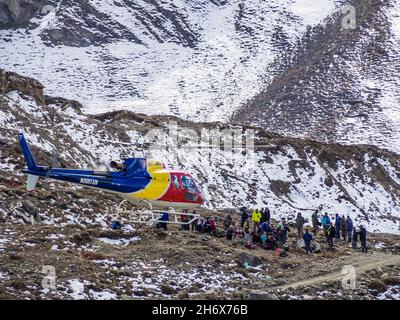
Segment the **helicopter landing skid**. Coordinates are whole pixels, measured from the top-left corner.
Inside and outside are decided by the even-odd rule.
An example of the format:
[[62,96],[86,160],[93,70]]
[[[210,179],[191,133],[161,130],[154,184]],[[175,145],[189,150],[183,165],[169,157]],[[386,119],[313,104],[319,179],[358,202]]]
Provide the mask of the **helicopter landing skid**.
[[[143,209],[138,211],[134,211],[122,210],[121,207],[122,204],[125,200],[120,203],[117,209],[118,216],[125,215],[129,215],[129,222],[134,224],[136,223],[141,224],[154,225],[158,223],[162,223],[180,225],[188,225],[192,223],[200,218],[199,214],[190,213],[176,212],[174,208],[170,208],[167,210],[153,210],[150,202],[144,201],[148,204],[150,209]],[[180,216],[185,216],[190,220],[186,221],[180,221]],[[161,220],[165,213],[168,213],[168,220]],[[125,218],[120,220],[126,220]]]

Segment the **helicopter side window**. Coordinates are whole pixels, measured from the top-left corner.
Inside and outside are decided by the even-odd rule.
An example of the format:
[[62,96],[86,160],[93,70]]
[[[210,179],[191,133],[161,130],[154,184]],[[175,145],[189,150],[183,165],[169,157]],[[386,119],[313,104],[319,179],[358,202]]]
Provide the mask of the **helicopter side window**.
[[118,163],[115,161],[111,161],[110,163],[110,167],[119,171],[124,171],[125,169],[125,165],[120,163]]
[[187,176],[182,176],[182,183],[185,190],[194,192],[198,192],[198,190],[192,178],[191,178]]
[[180,185],[178,177],[176,175],[172,175],[172,179],[173,183],[175,189],[180,189]]

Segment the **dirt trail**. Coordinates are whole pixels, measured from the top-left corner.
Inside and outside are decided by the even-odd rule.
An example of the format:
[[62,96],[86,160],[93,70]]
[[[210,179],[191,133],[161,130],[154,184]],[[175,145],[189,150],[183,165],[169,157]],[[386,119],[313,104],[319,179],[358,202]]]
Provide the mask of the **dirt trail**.
[[[367,271],[375,269],[379,267],[391,265],[396,265],[400,264],[400,256],[395,256],[387,254],[378,254],[380,255],[368,256],[361,256],[360,261],[352,265],[356,270],[356,274],[358,275]],[[302,286],[310,285],[314,285],[325,282],[340,281],[342,280],[344,276],[340,270],[326,275],[316,277],[294,282],[283,285],[270,288],[270,290],[285,290],[291,288],[296,288]]]

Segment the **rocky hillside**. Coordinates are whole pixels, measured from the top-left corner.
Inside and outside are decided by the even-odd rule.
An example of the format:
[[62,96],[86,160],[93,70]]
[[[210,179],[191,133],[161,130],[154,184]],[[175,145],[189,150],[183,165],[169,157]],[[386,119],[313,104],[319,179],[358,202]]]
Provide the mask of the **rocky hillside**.
[[315,29],[314,34],[301,44],[292,60],[287,63],[287,68],[279,75],[260,93],[234,115],[235,121],[265,126],[271,131],[284,133],[289,132],[294,136],[312,137],[329,142],[358,143],[372,142],[377,145],[400,151],[400,120],[400,80],[399,76],[400,66],[400,2],[384,0],[356,1],[349,1],[355,8],[355,29],[343,29],[343,15],[337,15],[328,20],[325,26]]
[[[0,117],[1,149],[0,153],[2,176],[13,175],[22,187],[26,179],[19,173],[24,164],[16,137],[17,132],[21,131],[25,133],[40,163],[50,164],[52,150],[58,150],[60,166],[103,167],[111,160],[129,156],[148,156],[165,161],[169,166],[182,168],[189,171],[197,178],[207,197],[206,207],[213,209],[231,207],[247,206],[270,207],[274,214],[291,218],[299,211],[309,217],[314,209],[319,209],[333,213],[349,214],[359,222],[368,224],[369,229],[399,233],[400,177],[400,159],[396,154],[370,146],[345,146],[337,144],[325,144],[309,140],[287,138],[255,128],[226,125],[219,123],[194,123],[169,116],[149,116],[123,111],[118,111],[92,116],[83,114],[79,102],[43,95],[43,85],[32,79],[25,79],[15,74],[1,71]],[[236,141],[241,145],[248,130],[254,130],[254,151],[232,153],[222,148],[199,148],[203,143],[225,146],[214,138],[222,135],[228,129],[235,133]],[[177,133],[175,142],[172,133],[172,127]],[[155,141],[158,148],[149,148]],[[125,142],[127,146],[114,141]]]
[[[93,300],[168,299],[253,299],[329,300],[348,299],[354,300],[399,299],[400,272],[399,259],[400,240],[398,236],[373,235],[370,239],[370,255],[363,255],[358,252],[353,252],[343,243],[335,244],[336,252],[325,251],[324,246],[322,253],[306,256],[303,249],[294,247],[295,238],[293,234],[289,235],[290,250],[287,257],[277,257],[274,252],[259,248],[251,251],[244,249],[238,238],[234,243],[220,237],[179,230],[174,226],[166,232],[141,226],[117,231],[88,224],[80,225],[73,220],[61,227],[41,224],[27,225],[4,222],[0,223],[0,255],[2,262],[0,269],[0,299],[89,299]],[[342,288],[340,270],[345,263],[357,266],[357,285],[354,291]],[[54,287],[44,288],[42,284],[52,283],[45,279],[44,266],[52,266],[55,276]],[[49,197],[63,197],[59,192],[50,192]],[[248,268],[243,268],[243,261],[250,263]],[[331,280],[334,274],[339,274],[339,279]],[[323,243],[322,232],[317,241]],[[295,285],[302,280],[304,285]]]

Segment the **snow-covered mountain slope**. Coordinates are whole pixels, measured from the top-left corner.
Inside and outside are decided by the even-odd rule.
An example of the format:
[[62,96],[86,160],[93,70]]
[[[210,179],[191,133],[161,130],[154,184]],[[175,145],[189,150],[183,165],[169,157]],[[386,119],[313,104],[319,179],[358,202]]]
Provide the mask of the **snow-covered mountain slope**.
[[[191,121],[229,121],[267,127],[271,131],[293,136],[300,136],[331,142],[356,143],[370,143],[396,151],[400,151],[399,103],[400,99],[399,79],[400,61],[399,0],[350,1],[328,0],[214,0],[169,1],[153,0],[77,0],[20,0],[12,2],[1,0],[0,12],[0,67],[36,78],[45,85],[49,93],[81,101],[84,113],[94,114],[114,110],[126,110],[151,114],[175,115]],[[342,12],[343,5],[354,4],[356,16],[356,29],[342,29],[342,23],[348,12]]]
[[[12,82],[0,97],[0,155],[2,176],[7,172],[17,175],[24,165],[16,138],[18,130],[25,133],[40,163],[49,164],[53,148],[59,151],[61,165],[71,165],[83,167],[97,167],[114,159],[131,156],[147,156],[163,160],[169,165],[187,170],[196,177],[207,197],[206,205],[210,208],[238,207],[243,205],[260,207],[269,206],[275,216],[286,216],[292,219],[298,211],[309,217],[316,208],[331,213],[349,214],[359,222],[366,223],[370,229],[396,233],[400,233],[400,159],[396,154],[368,146],[344,146],[336,144],[324,144],[309,140],[286,138],[249,127],[226,125],[219,123],[195,123],[168,116],[149,116],[133,114],[127,111],[118,111],[94,116],[82,114],[79,103],[45,96],[45,105],[38,104],[35,99],[14,89],[21,88],[19,79],[14,87]],[[229,129],[239,138],[248,130],[254,130],[255,152],[234,153],[216,148],[194,148],[199,144],[212,144],[210,137],[217,137]],[[150,151],[146,142],[155,142],[162,146]],[[176,158],[172,155],[175,137],[172,132],[177,132]],[[109,141],[120,141],[135,144],[131,146],[118,144]],[[19,180],[22,186],[26,178],[19,174]],[[169,151],[161,148],[166,143],[170,145]],[[40,86],[32,91],[37,95],[40,91]],[[201,142],[193,138],[202,137]]]
[[45,85],[49,93],[81,101],[85,112],[94,113],[123,109],[150,114],[163,114],[178,115],[185,119],[205,121],[227,120],[237,108],[262,90],[280,70],[282,57],[289,57],[309,27],[319,23],[332,12],[340,1],[318,0],[317,6],[314,0],[214,0],[169,1],[151,0],[132,1],[128,0],[78,0],[46,1],[57,8],[45,15],[35,15],[29,27],[0,31],[0,67],[36,78]]
[[369,143],[399,151],[400,147],[400,7],[400,1],[354,1],[356,17],[356,29],[343,29],[340,18],[330,20],[325,27],[316,32],[310,40],[303,43],[288,69],[273,80],[271,84],[238,112],[234,117],[235,121],[265,126],[272,131],[291,134],[296,136],[313,137],[323,141],[350,143]]

